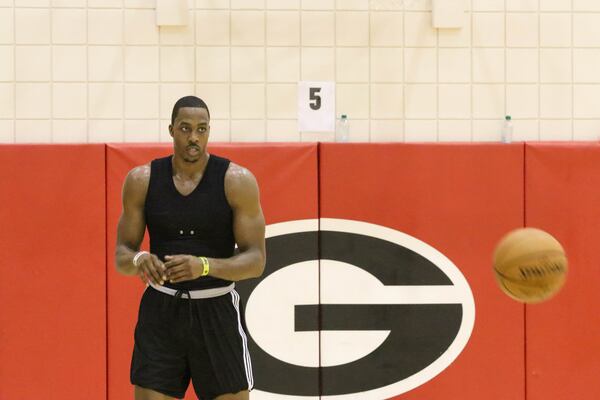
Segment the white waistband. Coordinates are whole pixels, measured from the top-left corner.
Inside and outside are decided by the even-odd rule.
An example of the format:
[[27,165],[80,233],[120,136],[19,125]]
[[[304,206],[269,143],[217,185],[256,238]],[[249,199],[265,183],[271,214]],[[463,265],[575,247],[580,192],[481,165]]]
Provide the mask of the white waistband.
[[[181,298],[202,299],[217,297],[229,293],[233,290],[236,284],[233,281],[230,285],[224,287],[220,287],[207,289],[198,290],[182,291]],[[162,286],[149,283],[150,286],[160,292],[173,296],[175,296],[178,290]],[[187,293],[189,293],[189,298]]]

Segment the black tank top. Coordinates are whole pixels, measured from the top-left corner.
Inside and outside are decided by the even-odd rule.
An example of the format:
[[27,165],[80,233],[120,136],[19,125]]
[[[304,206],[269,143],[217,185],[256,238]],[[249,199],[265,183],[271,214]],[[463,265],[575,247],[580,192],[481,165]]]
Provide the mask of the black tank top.
[[[202,178],[196,187],[189,195],[185,196],[178,192],[173,181],[172,156],[152,160],[150,180],[145,203],[145,217],[150,239],[150,251],[164,261],[166,255],[184,254],[214,258],[227,258],[233,255],[235,246],[232,211],[225,194],[224,185],[224,177],[230,163],[229,160],[214,155],[210,155]],[[208,276],[189,281],[173,284],[166,282],[164,286],[180,290],[195,290],[227,286],[232,282]]]

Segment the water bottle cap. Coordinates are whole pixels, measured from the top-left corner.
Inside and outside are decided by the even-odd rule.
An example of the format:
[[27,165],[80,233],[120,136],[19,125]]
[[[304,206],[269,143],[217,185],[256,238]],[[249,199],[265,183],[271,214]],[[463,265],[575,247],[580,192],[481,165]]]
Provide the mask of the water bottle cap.
[[506,115],[505,118],[508,122],[509,121],[512,119],[510,115]]
[[346,114],[342,114],[341,117],[342,119],[346,119],[347,117],[347,115]]

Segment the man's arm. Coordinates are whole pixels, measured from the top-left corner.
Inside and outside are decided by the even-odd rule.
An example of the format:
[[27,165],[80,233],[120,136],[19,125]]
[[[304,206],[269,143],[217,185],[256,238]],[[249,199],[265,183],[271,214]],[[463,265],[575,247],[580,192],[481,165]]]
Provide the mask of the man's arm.
[[157,284],[163,284],[164,265],[156,256],[148,253],[144,254],[138,258],[136,267],[133,261],[143,239],[145,230],[144,205],[150,177],[150,165],[144,165],[135,168],[130,171],[125,180],[122,193],[123,210],[118,224],[116,249],[115,254],[117,271],[126,275],[138,275],[146,282],[150,281]]
[[[260,203],[258,185],[255,178],[247,169],[232,163],[225,176],[225,190],[228,201],[233,211],[233,230],[239,252],[232,257],[225,259],[208,259],[210,267],[208,275],[218,278],[233,281],[237,281],[260,276],[264,269],[266,259],[265,242],[265,222]],[[167,278],[173,283],[195,279],[201,276],[203,269],[202,264],[197,257],[186,255],[166,256]]]

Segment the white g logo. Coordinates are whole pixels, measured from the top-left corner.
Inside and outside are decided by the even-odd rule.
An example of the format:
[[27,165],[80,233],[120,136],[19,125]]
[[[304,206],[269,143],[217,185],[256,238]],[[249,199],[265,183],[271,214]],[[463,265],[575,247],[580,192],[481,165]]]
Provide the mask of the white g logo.
[[320,228],[317,220],[294,221],[267,226],[267,266],[262,280],[244,282],[237,287],[243,297],[248,298],[245,315],[249,334],[256,386],[253,395],[259,399],[304,399],[320,397],[326,399],[383,399],[401,394],[429,381],[452,363],[467,344],[474,325],[475,311],[473,296],[466,280],[460,271],[447,257],[422,241],[398,231],[372,224],[349,220],[321,219]]

